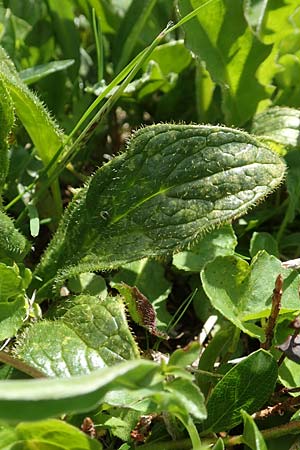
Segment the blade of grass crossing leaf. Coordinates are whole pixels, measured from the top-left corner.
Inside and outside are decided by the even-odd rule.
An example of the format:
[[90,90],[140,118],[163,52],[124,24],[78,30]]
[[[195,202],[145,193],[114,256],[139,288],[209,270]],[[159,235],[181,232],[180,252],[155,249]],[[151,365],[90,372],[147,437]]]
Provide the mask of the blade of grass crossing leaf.
[[[127,76],[129,77],[127,82],[120,86],[119,96],[111,100],[111,107],[118,98],[149,56],[155,47],[160,43],[161,39],[169,33],[173,31],[186,22],[196,16],[200,9],[213,2],[218,0],[208,0],[207,2],[201,5],[183,18],[176,25],[169,24],[165,30],[153,41],[151,45],[138,54],[114,79],[101,94],[85,112],[65,141],[58,149],[56,153],[45,169],[46,173],[56,165],[55,169],[51,178],[43,184],[44,189],[41,189],[38,194],[34,194],[34,201],[44,196],[47,188],[63,169],[67,163],[76,155],[79,149],[74,151],[82,139],[82,134],[84,137],[87,132],[99,119],[103,106],[100,110],[84,130],[79,137],[73,144],[69,145],[72,138],[89,116],[101,102],[110,91]],[[68,144],[69,146],[64,158],[64,161],[57,163],[57,161]],[[38,177],[34,184],[37,184],[42,178]],[[105,111],[106,114],[110,109],[110,108]],[[105,106],[108,101],[103,105]]]
[[[49,177],[48,181],[44,182],[42,188],[35,194],[35,201],[43,196],[50,184],[56,179],[58,175],[64,168],[68,162],[75,157],[80,150],[80,144],[89,137],[94,129],[95,125],[98,125],[112,108],[121,95],[124,90],[140,69],[149,56],[165,36],[172,25],[170,22],[165,29],[157,36],[149,47],[140,55],[132,69],[116,91],[114,93],[103,105],[73,143],[69,146],[65,155],[63,155],[56,165],[55,169]],[[55,155],[54,159],[57,159],[58,155]],[[49,166],[53,165],[52,160],[49,165]],[[102,93],[103,98],[104,93]]]

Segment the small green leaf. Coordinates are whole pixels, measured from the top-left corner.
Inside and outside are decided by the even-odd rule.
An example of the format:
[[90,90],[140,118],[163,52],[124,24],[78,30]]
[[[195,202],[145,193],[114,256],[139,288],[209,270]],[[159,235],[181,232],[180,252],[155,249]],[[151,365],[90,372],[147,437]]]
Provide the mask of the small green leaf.
[[116,283],[114,286],[122,295],[127,305],[129,313],[133,321],[146,329],[155,336],[160,337],[164,339],[168,339],[168,335],[162,331],[157,328],[157,320],[156,313],[152,305],[149,301],[146,296],[141,293],[138,288],[129,286],[124,283]]
[[277,378],[277,365],[275,360],[270,354],[263,350],[258,350],[230,370],[216,386],[207,403],[207,409],[208,417],[206,421],[203,425],[205,432],[213,432],[226,431],[234,427],[242,421],[241,412],[242,408],[250,414],[256,411],[266,402],[273,391]]
[[55,153],[63,142],[63,135],[54,121],[46,110],[42,103],[27,87],[21,80],[12,62],[2,48],[0,48],[0,72],[4,83],[13,101],[16,112],[31,138],[42,160],[45,165],[50,162]]
[[40,222],[37,208],[33,205],[28,205],[28,213],[30,220],[30,233],[32,237],[37,237],[39,233],[40,226]]
[[112,435],[115,436],[124,441],[129,441],[131,437],[130,434],[140,419],[141,413],[128,408],[111,408],[104,413],[97,413],[97,416],[95,425],[103,427],[109,430]]
[[148,256],[168,255],[193,243],[205,232],[242,214],[273,190],[280,183],[285,171],[285,165],[277,155],[243,132],[225,127],[161,124],[144,128],[138,131],[130,142],[128,151],[117,157],[99,169],[86,187],[81,190],[68,209],[58,230],[35,274],[48,284],[38,295],[42,297],[55,283],[82,272],[118,267],[126,263]]
[[64,70],[73,64],[75,60],[69,59],[66,60],[54,61],[45,64],[39,65],[20,71],[19,75],[22,81],[28,85],[35,83],[51,74],[55,73],[59,71]]
[[252,126],[252,133],[262,137],[266,140],[279,144],[286,149],[297,149],[300,145],[300,111],[296,109],[284,107],[273,107],[255,116]]
[[213,450],[225,450],[224,442],[223,442],[222,438],[219,438],[216,443],[212,449]]
[[17,265],[11,266],[7,266],[0,262],[0,341],[15,335],[19,328],[21,327],[26,316],[26,308],[27,304],[25,295],[24,282]]
[[246,411],[242,410],[241,409],[241,414],[243,418],[244,425],[243,436],[243,442],[252,450],[268,450],[265,442],[261,433],[258,428],[253,419]]
[[291,359],[285,358],[282,364],[279,368],[279,377],[280,381],[283,385],[284,386],[290,388],[294,388],[299,387],[300,383],[300,378],[299,363],[292,361]]
[[264,232],[254,232],[251,239],[250,244],[250,253],[251,257],[254,257],[259,251],[264,250],[271,255],[273,255],[278,258],[279,258],[279,252],[278,245],[276,240],[270,233]]
[[[27,131],[44,165],[46,166],[63,143],[64,138],[63,134],[42,103],[36,95],[28,89],[28,87],[23,83],[18,74],[15,67],[2,47],[0,47],[0,74],[6,88],[12,99],[15,109],[17,115]],[[61,206],[60,191],[56,181],[52,186],[52,192],[54,200],[54,204],[52,204],[53,214],[56,218],[61,214]]]
[[171,284],[165,277],[165,271],[163,265],[157,261],[146,258],[124,265],[121,269],[112,279],[110,284],[114,287],[116,282],[117,283],[123,282],[130,286],[136,286],[148,299],[154,307],[157,318],[157,324],[159,328],[166,329],[168,324],[171,320],[171,316],[166,307],[166,300],[171,291]]
[[15,450],[19,449],[26,450],[30,450],[37,447],[40,450],[79,450],[101,450],[102,446],[98,440],[91,440],[88,436],[71,425],[60,420],[52,419],[43,421],[19,423],[11,433],[10,442],[8,444],[8,439],[7,430],[0,431],[1,449],[3,449],[2,433],[6,443],[5,450]]
[[[123,302],[118,297],[108,297],[104,300],[86,295],[82,295],[72,300],[69,308],[65,314],[55,321],[43,321],[32,325],[18,342],[14,353],[24,361],[49,376],[59,376],[63,377],[80,374],[88,373],[93,370],[116,364],[125,360],[139,358],[139,352],[136,344],[128,327]],[[47,335],[47,339],[42,338]]]
[[192,381],[178,378],[170,382],[165,385],[165,390],[159,393],[153,394],[152,398],[158,406],[161,411],[166,411],[179,417],[182,417],[185,421],[191,415],[201,421],[206,420],[207,414],[203,395],[200,390]]
[[263,330],[254,324],[247,321],[254,320],[268,316],[270,312],[272,296],[276,278],[280,272],[284,279],[281,314],[298,310],[299,306],[297,290],[299,282],[299,275],[294,271],[282,268],[279,260],[263,251],[258,253],[249,267],[247,262],[237,257],[232,256],[226,257],[218,257],[213,261],[207,264],[202,271],[201,276],[203,287],[213,306],[235,325],[248,334],[263,340],[264,336]]
[[115,392],[121,400],[123,390],[130,390],[141,397],[163,390],[160,368],[156,363],[143,360],[138,360],[117,364],[116,366],[94,371],[87,375],[61,379],[20,380],[0,381],[0,419],[8,422],[40,420],[53,416],[58,416],[64,413],[71,413],[89,411],[105,400],[106,394]]
[[187,271],[200,272],[205,264],[209,261],[213,260],[216,256],[225,256],[234,254],[234,251],[237,244],[237,240],[231,225],[226,225],[216,230],[215,230],[201,238],[195,245],[192,245],[190,250],[178,253],[173,256],[173,265],[178,269]]
[[[161,71],[164,76],[168,76],[170,73],[174,73],[178,74],[188,66],[192,59],[191,53],[186,47],[183,40],[173,40],[173,41],[157,46],[152,53],[148,61],[154,61],[158,64]],[[142,69],[146,70],[147,66],[147,61]]]
[[200,346],[198,342],[191,342],[189,345],[184,348],[181,348],[176,350],[171,354],[168,365],[172,366],[179,366],[184,368],[187,366],[192,364],[199,356],[200,350]]

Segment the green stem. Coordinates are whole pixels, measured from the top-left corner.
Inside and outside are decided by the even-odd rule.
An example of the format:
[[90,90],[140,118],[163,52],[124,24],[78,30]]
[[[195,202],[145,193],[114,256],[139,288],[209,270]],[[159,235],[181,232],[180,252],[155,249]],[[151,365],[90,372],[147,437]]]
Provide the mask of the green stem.
[[[189,433],[193,448],[193,450],[201,450],[202,446],[201,444],[201,440],[197,430],[196,426],[193,421],[193,420],[189,415],[188,421],[185,425],[188,432]],[[181,418],[179,417],[178,417],[179,419]]]
[[154,442],[146,444],[139,446],[139,450],[190,450],[191,448],[191,440],[189,439],[185,439],[181,440],[175,441]]
[[[285,436],[289,434],[300,434],[300,421],[291,421],[289,423],[268,429],[264,430],[260,430],[262,435],[264,439],[268,440],[269,439],[274,439]],[[224,439],[225,446],[234,447],[232,446],[243,444],[243,435],[234,436],[230,437]]]

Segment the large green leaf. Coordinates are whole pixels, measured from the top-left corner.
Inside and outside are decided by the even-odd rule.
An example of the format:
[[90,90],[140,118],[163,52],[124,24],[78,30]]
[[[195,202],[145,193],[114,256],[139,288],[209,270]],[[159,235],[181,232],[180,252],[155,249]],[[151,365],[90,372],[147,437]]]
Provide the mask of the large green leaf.
[[[223,109],[227,123],[241,125],[251,118],[261,100],[268,97],[265,87],[259,83],[256,73],[260,65],[270,53],[271,48],[260,42],[253,34],[244,17],[242,3],[234,0],[218,0],[210,3],[200,10],[196,18],[191,20],[185,25],[186,39],[187,46],[195,53],[206,66],[213,81],[221,86],[223,98]],[[179,0],[180,10],[183,16],[202,4],[206,0]]]
[[203,430],[214,432],[229,430],[242,421],[241,412],[241,408],[251,414],[261,407],[268,399],[273,391],[277,378],[277,365],[275,359],[268,353],[262,350],[257,350],[229,371],[217,385],[209,399],[207,406],[208,417],[206,421],[203,425]]
[[205,266],[201,274],[204,289],[213,306],[235,325],[245,332],[262,340],[264,339],[264,334],[263,330],[254,324],[248,321],[254,320],[268,316],[271,309],[272,297],[275,281],[280,272],[283,276],[284,280],[282,301],[281,302],[281,313],[299,310],[299,304],[297,292],[299,283],[299,275],[295,271],[282,268],[279,260],[263,251],[258,253],[249,267],[247,262],[235,256],[219,257]]
[[64,304],[63,309],[68,308],[57,321],[42,321],[31,326],[19,341],[15,350],[15,354],[24,361],[48,376],[56,376],[67,377],[73,375],[88,373],[93,370],[116,364],[125,360],[139,358],[139,351],[127,323],[123,301],[118,297],[108,297],[104,300],[87,295],[77,296],[71,303]]
[[113,367],[97,370],[87,375],[61,379],[17,380],[9,381],[0,381],[0,419],[8,421],[24,421],[39,420],[69,412],[80,412],[89,411],[105,400],[106,392],[111,394],[116,390],[120,403],[122,399],[122,390],[139,392],[140,399],[163,389],[162,384],[162,378],[159,374],[161,368],[156,363],[143,360],[138,360],[119,364]]
[[185,248],[195,241],[205,232],[225,222],[241,215],[275,189],[284,175],[285,167],[280,158],[246,133],[231,128],[196,125],[178,125],[160,124],[142,129],[133,136],[127,151],[99,169],[89,183],[72,202],[36,273],[48,285],[39,295],[45,295],[54,282],[79,272],[111,268],[148,256],[168,255],[177,250]]
[[101,450],[102,446],[98,440],[91,440],[88,436],[71,425],[63,421],[54,419],[29,423],[27,422],[20,423],[13,429],[8,427],[0,432],[0,450],[30,450],[34,449],[45,450],[79,450]]

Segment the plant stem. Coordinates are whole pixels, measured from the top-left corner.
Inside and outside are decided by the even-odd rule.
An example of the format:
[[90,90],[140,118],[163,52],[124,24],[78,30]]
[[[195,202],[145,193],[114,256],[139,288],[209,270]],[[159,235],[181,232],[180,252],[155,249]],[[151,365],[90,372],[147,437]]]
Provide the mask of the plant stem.
[[18,359],[11,356],[7,353],[3,351],[0,351],[0,361],[11,366],[20,371],[34,378],[43,378],[47,376],[38,370],[30,366],[26,363]]
[[[265,440],[278,438],[284,436],[288,434],[300,434],[300,421],[291,421],[289,423],[261,431],[263,437]],[[236,445],[243,444],[243,435],[235,436],[223,439],[225,446],[231,447]]]

